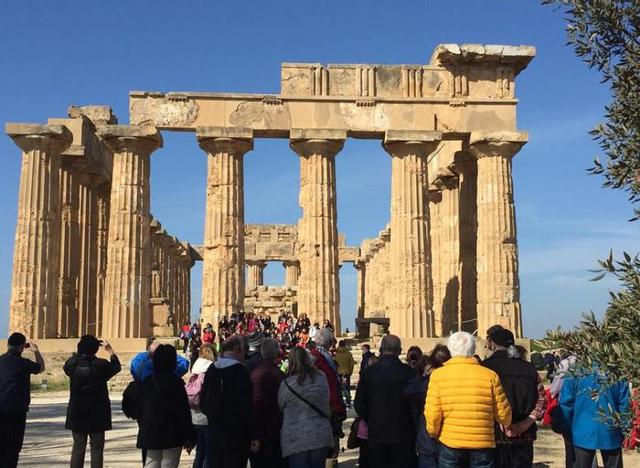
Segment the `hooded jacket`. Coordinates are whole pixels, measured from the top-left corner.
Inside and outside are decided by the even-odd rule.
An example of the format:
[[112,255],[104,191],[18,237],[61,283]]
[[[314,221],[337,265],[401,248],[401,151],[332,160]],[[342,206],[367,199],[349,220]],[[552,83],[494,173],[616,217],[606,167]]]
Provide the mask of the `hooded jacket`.
[[604,418],[603,415],[610,415],[612,411],[622,413],[629,411],[630,393],[628,383],[623,381],[607,387],[599,373],[595,371],[590,375],[580,377],[566,376],[560,394],[559,402],[561,425],[565,431],[572,435],[574,446],[590,450],[615,450],[622,447],[623,439],[622,431]]
[[[195,362],[192,368],[191,373],[193,375],[198,375],[205,374],[209,367],[213,362],[207,359],[202,358],[198,358]],[[192,421],[194,425],[202,426],[206,426],[208,423],[207,416],[199,409],[191,408]]]

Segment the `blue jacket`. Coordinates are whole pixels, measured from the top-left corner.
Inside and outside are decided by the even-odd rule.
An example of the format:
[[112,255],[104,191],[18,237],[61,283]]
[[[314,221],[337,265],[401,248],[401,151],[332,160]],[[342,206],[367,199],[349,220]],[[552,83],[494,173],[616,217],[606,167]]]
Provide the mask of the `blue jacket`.
[[587,376],[580,377],[566,376],[560,393],[559,402],[561,424],[572,436],[574,445],[581,448],[593,450],[613,450],[621,448],[624,437],[622,431],[603,419],[601,413],[610,414],[609,405],[615,412],[625,412],[629,410],[630,395],[628,383],[623,381],[602,390],[599,383],[597,372]]
[[[140,382],[149,376],[153,374],[153,362],[148,352],[141,352],[133,358],[130,364],[130,371],[134,379]],[[189,366],[189,361],[178,354],[176,361],[176,367],[174,372],[177,377],[182,377],[188,372]]]

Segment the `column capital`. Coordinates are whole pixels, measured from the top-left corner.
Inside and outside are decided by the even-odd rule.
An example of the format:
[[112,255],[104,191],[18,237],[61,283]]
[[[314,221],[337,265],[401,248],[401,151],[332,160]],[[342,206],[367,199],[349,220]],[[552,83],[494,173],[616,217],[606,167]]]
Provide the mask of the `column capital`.
[[250,266],[254,266],[265,267],[267,262],[266,260],[258,259],[245,259],[245,261],[246,265]]
[[141,153],[151,154],[155,150],[163,146],[163,140],[157,128],[153,126],[104,125],[98,127],[96,133],[105,143],[111,150],[117,153],[129,150]]
[[282,262],[283,266],[288,267],[295,266],[299,267],[300,263],[298,260],[283,260]]
[[70,131],[63,125],[48,125],[17,123],[6,123],[5,128],[6,134],[13,139],[16,145],[24,152],[39,149],[54,154],[60,154],[72,144],[73,137]]
[[442,133],[435,131],[396,130],[386,130],[383,146],[388,153],[393,157],[403,157],[410,154],[419,154],[427,155],[433,152],[441,141]]
[[471,132],[469,143],[469,151],[475,158],[490,157],[502,157],[509,158],[514,156],[528,140],[528,133],[519,131],[513,132],[509,131],[491,132],[485,132],[480,131],[476,132]]
[[253,150],[253,132],[251,128],[235,127],[198,127],[196,130],[196,136],[200,147],[209,154],[214,154],[222,152],[227,152],[242,156],[247,152]]
[[331,129],[291,129],[290,134],[290,147],[301,157],[308,157],[314,154],[319,154],[329,157],[335,157],[338,152],[342,150],[347,135],[345,130]]

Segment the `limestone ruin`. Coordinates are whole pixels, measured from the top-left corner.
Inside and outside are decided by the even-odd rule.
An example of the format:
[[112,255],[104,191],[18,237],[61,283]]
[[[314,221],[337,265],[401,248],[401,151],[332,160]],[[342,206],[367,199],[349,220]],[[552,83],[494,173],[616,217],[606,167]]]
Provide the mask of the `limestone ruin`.
[[[152,333],[170,335],[190,314],[190,269],[196,260],[203,259],[202,319],[216,325],[220,316],[247,309],[273,312],[282,307],[304,312],[314,321],[330,320],[340,329],[339,264],[353,261],[358,271],[358,321],[389,319],[391,332],[407,338],[442,336],[459,329],[484,333],[489,324],[500,323],[522,336],[515,215],[511,166],[513,157],[527,141],[527,134],[516,127],[515,79],[536,54],[532,46],[444,44],[435,48],[428,65],[402,65],[283,63],[280,94],[130,92],[130,125],[118,125],[108,106],[70,107],[68,119],[50,119],[46,125],[6,123],[6,132],[23,152],[13,269],[10,328],[34,338],[74,337],[88,332],[109,338],[143,337]],[[152,152],[163,145],[160,131],[193,131],[208,161],[204,244],[197,249],[167,234],[151,216],[149,172]],[[390,221],[377,238],[363,241],[359,248],[348,248],[337,231],[335,158],[348,138],[379,139],[392,160]],[[291,149],[300,159],[300,205],[304,213],[297,226],[244,226],[243,156],[253,149],[253,138],[289,138]],[[278,260],[286,265],[286,286],[272,297],[262,284],[263,262]]]

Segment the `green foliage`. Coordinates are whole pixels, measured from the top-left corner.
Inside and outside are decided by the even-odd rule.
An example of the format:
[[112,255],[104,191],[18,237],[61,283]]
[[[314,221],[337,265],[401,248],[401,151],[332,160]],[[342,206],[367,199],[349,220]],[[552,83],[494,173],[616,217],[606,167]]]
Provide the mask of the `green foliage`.
[[[599,124],[589,132],[600,145],[604,158],[596,157],[590,173],[603,175],[605,179],[604,186],[628,191],[631,202],[635,204],[640,200],[640,0],[542,0],[543,4],[555,5],[564,11],[567,22],[568,45],[573,46],[575,53],[591,68],[601,72],[603,81],[609,84],[612,94],[612,101],[605,109],[606,122]],[[640,210],[636,209],[634,219],[640,218]]]
[[[567,23],[568,44],[589,67],[601,73],[603,82],[611,88],[612,100],[605,108],[605,122],[599,124],[589,132],[602,149],[603,159],[596,157],[589,173],[604,176],[603,186],[628,191],[631,204],[636,206],[640,200],[640,0],[542,0],[543,4],[555,6],[563,10]],[[592,313],[585,315],[579,325],[572,331],[555,330],[548,331],[544,343],[546,347],[564,349],[576,356],[577,361],[573,373],[590,373],[595,365],[602,371],[602,387],[622,379],[631,382],[635,389],[640,388],[640,259],[625,252],[622,260],[614,260],[612,251],[607,259],[599,261],[600,269],[593,271],[597,275],[591,280],[596,281],[613,274],[619,281],[622,288],[617,292],[610,292],[610,301],[604,317],[600,322]],[[618,414],[610,411],[604,417],[616,425],[625,429],[630,427],[630,414]],[[640,209],[635,208],[633,220],[640,220]]]

